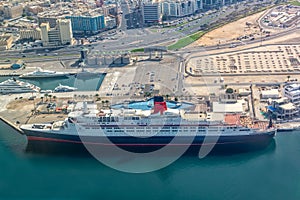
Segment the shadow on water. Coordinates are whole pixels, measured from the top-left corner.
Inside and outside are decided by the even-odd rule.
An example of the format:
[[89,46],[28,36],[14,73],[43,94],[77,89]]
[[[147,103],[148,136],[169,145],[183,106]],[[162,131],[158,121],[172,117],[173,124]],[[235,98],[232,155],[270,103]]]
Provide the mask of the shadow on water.
[[[93,157],[84,145],[80,145],[68,144],[64,143],[63,145],[58,143],[54,144],[46,145],[41,146],[38,142],[31,141],[26,148],[26,153],[34,154],[62,156],[72,157],[76,156],[81,157]],[[271,154],[275,152],[276,147],[276,143],[273,138],[268,145],[262,147],[256,148],[240,148],[242,147],[234,148],[221,148],[217,147],[212,150],[204,159],[212,157],[216,158],[219,157],[228,157],[236,155],[246,155],[247,158],[251,158],[251,156],[258,156],[261,154]],[[183,154],[182,158],[189,158],[193,157],[198,158],[199,148],[190,148]],[[102,156],[122,157],[122,154],[109,154],[110,149],[105,149],[105,147],[101,147],[99,148],[95,148],[93,152],[102,151],[107,151]],[[172,152],[168,154],[158,154],[159,156],[164,157],[173,157]],[[178,152],[175,148],[174,152]],[[91,149],[93,148],[88,148]]]

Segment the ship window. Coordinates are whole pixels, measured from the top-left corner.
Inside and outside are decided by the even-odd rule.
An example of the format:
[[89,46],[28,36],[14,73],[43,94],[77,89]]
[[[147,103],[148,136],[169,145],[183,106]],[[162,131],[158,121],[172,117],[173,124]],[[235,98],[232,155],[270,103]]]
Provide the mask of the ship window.
[[240,131],[250,131],[250,129],[240,129]]

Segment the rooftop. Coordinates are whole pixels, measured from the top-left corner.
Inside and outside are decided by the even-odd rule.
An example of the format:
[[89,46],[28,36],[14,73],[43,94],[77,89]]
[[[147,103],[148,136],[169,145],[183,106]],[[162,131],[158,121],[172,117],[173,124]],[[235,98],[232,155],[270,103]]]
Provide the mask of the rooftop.
[[213,111],[217,113],[240,113],[244,112],[243,107],[243,103],[240,101],[239,101],[235,103],[225,103],[213,102]]
[[285,104],[278,106],[284,110],[292,110],[296,109],[296,108],[293,103],[288,103],[286,104]]

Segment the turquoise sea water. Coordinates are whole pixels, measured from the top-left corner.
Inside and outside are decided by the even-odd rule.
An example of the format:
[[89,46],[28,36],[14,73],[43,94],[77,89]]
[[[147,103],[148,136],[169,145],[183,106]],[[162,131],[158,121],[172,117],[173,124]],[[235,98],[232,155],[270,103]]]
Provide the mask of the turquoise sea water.
[[273,143],[267,148],[261,151],[222,156],[211,156],[201,159],[196,157],[186,156],[178,160],[169,166],[154,172],[142,174],[130,174],[117,171],[102,164],[90,157],[54,155],[49,155],[24,152],[26,144],[26,139],[4,124],[0,122],[0,199],[144,199],[223,199],[227,200],[286,199],[300,199],[300,132],[278,133]]
[[[99,90],[100,87],[103,80],[105,76],[104,74],[99,74],[99,76],[91,77],[87,79],[79,79],[74,76],[70,76],[67,78],[58,78],[38,79],[19,79],[22,81],[29,82],[39,87],[43,90],[52,90],[60,84],[65,85],[66,85],[78,88],[78,91],[94,91]],[[7,80],[8,79],[12,77],[0,77],[0,82]]]

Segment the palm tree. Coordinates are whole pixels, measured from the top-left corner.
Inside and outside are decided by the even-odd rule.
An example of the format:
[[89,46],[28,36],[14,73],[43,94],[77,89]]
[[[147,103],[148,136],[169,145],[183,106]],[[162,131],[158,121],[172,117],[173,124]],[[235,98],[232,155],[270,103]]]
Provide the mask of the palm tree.
[[40,98],[43,104],[43,101],[44,97],[40,97]]
[[55,96],[53,96],[53,97],[53,98],[55,102],[57,97]]
[[287,76],[288,81],[289,83],[291,76],[290,75]]
[[46,97],[46,102],[48,99],[48,93],[47,93],[43,96]]
[[105,100],[106,106],[108,106],[109,100]]
[[47,95],[49,96],[50,102],[51,102],[52,95],[51,94]]

